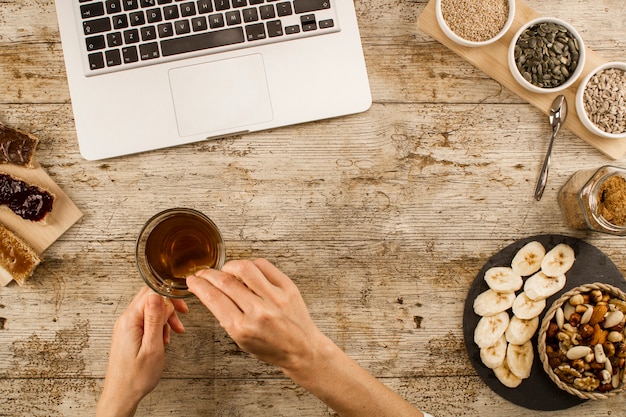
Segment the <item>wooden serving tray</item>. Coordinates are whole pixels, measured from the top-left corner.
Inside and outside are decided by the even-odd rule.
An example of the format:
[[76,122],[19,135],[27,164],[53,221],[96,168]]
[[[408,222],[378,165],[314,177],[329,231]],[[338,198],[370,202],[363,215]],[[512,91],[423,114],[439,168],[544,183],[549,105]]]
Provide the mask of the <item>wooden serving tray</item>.
[[[84,215],[72,201],[37,163],[32,169],[8,164],[0,164],[0,172],[6,173],[52,192],[56,197],[51,211],[46,218],[46,224],[42,224],[23,219],[4,206],[0,208],[0,222],[22,238],[40,255],[54,242],[77,221]],[[3,286],[9,283],[0,282]]]
[[626,139],[607,139],[589,132],[581,123],[576,112],[575,99],[577,89],[582,79],[596,67],[607,61],[589,48],[585,48],[586,56],[583,72],[574,84],[561,92],[544,94],[534,93],[524,88],[515,80],[510,72],[507,59],[508,49],[514,35],[523,25],[531,20],[540,16],[520,0],[516,0],[516,13],[512,26],[503,37],[493,44],[481,47],[467,47],[457,44],[446,36],[440,28],[437,21],[435,9],[435,0],[431,0],[427,5],[418,19],[418,28],[450,49],[544,113],[548,116],[551,103],[558,94],[563,94],[568,102],[568,110],[569,114],[563,126],[570,131],[609,157],[615,159],[620,159],[626,152]]

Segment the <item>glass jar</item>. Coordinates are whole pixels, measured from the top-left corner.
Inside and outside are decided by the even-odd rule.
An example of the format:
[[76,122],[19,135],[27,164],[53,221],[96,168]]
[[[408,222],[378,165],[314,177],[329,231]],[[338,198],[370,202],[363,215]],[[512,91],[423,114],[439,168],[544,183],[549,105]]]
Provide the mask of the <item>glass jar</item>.
[[[594,231],[623,236],[626,236],[626,219],[619,221],[620,213],[622,217],[626,212],[626,169],[609,165],[596,169],[582,170],[575,172],[559,191],[558,200],[560,208],[567,226],[573,229]],[[615,176],[615,180],[607,181]]]

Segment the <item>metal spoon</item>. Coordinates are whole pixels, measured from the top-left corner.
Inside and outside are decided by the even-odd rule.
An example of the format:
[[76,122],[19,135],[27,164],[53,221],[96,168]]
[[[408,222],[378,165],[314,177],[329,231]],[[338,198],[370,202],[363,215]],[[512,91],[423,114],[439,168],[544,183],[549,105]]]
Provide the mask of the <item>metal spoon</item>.
[[567,116],[567,101],[563,95],[559,95],[555,99],[552,104],[550,109],[549,120],[552,128],[552,132],[548,148],[537,184],[535,191],[535,198],[538,202],[543,194],[546,185],[554,140],[556,135]]

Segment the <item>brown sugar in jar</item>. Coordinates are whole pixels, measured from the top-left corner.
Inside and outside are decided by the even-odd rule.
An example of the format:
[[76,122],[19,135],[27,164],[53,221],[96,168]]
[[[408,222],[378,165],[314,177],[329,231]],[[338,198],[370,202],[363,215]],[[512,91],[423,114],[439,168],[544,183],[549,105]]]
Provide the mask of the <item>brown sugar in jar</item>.
[[613,176],[608,178],[601,184],[598,197],[598,213],[607,221],[611,224],[618,226],[626,226],[626,178],[619,176]]
[[582,170],[574,173],[559,192],[558,201],[566,224],[572,229],[596,231],[610,234],[626,236],[626,169],[613,166],[604,166],[598,169]]

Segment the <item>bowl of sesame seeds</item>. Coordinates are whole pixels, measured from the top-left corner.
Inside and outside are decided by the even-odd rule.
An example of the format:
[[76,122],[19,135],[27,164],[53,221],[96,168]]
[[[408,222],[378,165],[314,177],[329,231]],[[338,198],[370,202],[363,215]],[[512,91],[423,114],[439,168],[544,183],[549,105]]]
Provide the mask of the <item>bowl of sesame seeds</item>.
[[576,110],[582,124],[590,131],[599,136],[611,139],[619,139],[626,138],[626,62],[608,62],[592,70],[582,81],[577,91],[576,98]]
[[552,93],[563,90],[571,86],[579,77],[583,71],[586,54],[583,39],[575,28],[568,23],[560,19],[549,17],[541,17],[532,20],[523,25],[513,37],[508,52],[508,62],[511,73],[516,81],[525,88],[536,93]]
[[436,0],[436,16],[440,27],[447,37],[458,44],[468,47],[478,47],[492,44],[501,38],[511,27],[515,14],[515,0]]

